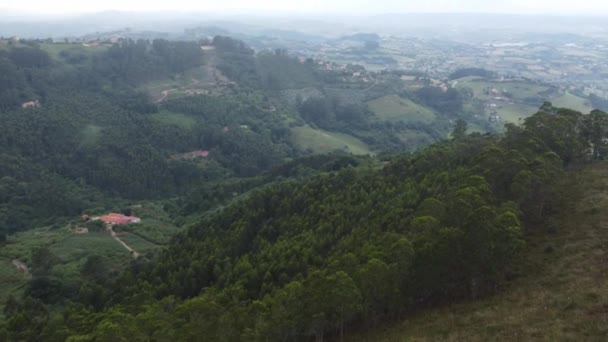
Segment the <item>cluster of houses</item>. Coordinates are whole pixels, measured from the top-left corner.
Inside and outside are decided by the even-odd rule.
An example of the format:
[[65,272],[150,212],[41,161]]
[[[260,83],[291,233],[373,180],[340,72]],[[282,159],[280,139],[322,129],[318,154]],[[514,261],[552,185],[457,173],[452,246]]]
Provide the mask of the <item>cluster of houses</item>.
[[141,219],[137,217],[114,213],[109,213],[109,214],[100,217],[101,221],[107,224],[116,225],[122,225],[132,223],[140,223]]
[[82,221],[101,221],[109,225],[122,225],[134,223],[140,223],[141,219],[137,217],[116,213],[109,213],[99,217],[90,217],[86,214],[82,215]]

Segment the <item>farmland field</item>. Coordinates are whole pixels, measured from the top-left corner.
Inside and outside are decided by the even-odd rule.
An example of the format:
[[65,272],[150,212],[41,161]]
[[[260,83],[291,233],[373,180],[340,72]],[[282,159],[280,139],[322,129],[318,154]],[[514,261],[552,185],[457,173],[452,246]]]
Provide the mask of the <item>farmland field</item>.
[[66,237],[50,247],[50,251],[64,262],[71,262],[84,259],[92,253],[106,257],[110,260],[121,263],[129,260],[129,252],[107,233],[90,233],[78,235],[74,234]]
[[6,299],[9,295],[20,296],[20,295],[31,276],[19,273],[11,261],[17,259],[26,264],[30,272],[36,266],[32,264],[32,252],[39,248],[48,248],[54,264],[48,276],[60,278],[66,284],[70,284],[76,281],[80,276],[80,270],[87,257],[94,254],[103,257],[111,268],[118,269],[127,263],[130,259],[129,253],[108,234],[100,233],[92,233],[79,235],[73,234],[67,226],[57,229],[43,228],[35,229],[10,236],[7,243],[0,248],[0,316]]
[[583,113],[589,113],[592,109],[592,108],[585,99],[567,92],[562,95],[558,97],[551,100],[552,104],[557,107],[570,108],[579,111]]
[[[144,220],[139,224],[134,224],[119,228],[121,231],[125,231],[137,235],[150,242],[159,245],[168,243],[171,237],[177,233],[179,229],[171,224],[153,220]],[[135,250],[139,251],[138,249],[132,246]]]
[[368,102],[369,108],[381,119],[390,121],[421,122],[427,123],[432,122],[435,118],[435,114],[429,109],[423,106],[417,104],[408,99],[403,99],[396,95],[389,95]]
[[294,142],[303,150],[311,150],[315,153],[328,153],[336,150],[340,150],[359,155],[371,154],[369,147],[363,142],[356,138],[346,134],[331,132],[313,128],[308,125],[304,126],[292,128]]
[[[482,99],[490,99],[496,96],[507,96],[518,100],[522,100],[538,96],[542,92],[547,91],[549,87],[533,83],[519,82],[495,82],[479,80],[468,80],[459,81],[456,88],[465,87],[473,90],[475,97]],[[495,94],[487,94],[487,91],[494,89],[498,92]]]
[[119,238],[128,245],[134,250],[139,253],[145,253],[154,249],[160,248],[160,246],[152,243],[134,234],[128,233],[120,233]]
[[507,104],[497,110],[498,113],[502,119],[503,122],[507,123],[507,122],[516,124],[520,123],[520,119],[524,119],[532,115],[537,112],[538,108],[533,106],[518,104]]

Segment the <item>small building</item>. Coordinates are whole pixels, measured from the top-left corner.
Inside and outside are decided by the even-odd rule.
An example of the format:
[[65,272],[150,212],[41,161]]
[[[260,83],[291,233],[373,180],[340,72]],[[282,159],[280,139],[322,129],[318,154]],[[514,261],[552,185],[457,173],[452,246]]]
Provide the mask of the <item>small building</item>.
[[100,220],[107,224],[116,225],[122,225],[132,223],[140,223],[141,219],[137,217],[123,215],[123,214],[114,213],[110,213],[101,217],[100,216]]
[[493,113],[488,117],[489,122],[496,123],[502,122],[501,121],[501,117],[497,114],[499,113]]
[[39,100],[34,100],[36,101],[31,101],[22,103],[21,107],[24,109],[39,108],[41,107]]

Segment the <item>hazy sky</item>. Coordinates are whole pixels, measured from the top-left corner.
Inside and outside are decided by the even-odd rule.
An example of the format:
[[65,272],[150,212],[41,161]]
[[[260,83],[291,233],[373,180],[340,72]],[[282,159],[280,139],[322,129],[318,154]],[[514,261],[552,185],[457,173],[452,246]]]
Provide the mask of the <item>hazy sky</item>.
[[167,0],[163,1],[151,0],[0,0],[0,9],[12,9],[38,13],[51,14],[86,12],[93,12],[105,10],[152,11],[167,10],[190,11],[220,11],[225,10],[243,12],[251,11],[262,12],[328,13],[333,14],[369,14],[423,12],[470,12],[567,14],[608,14],[608,0],[584,0],[580,1],[564,0],[383,0],[226,0]]

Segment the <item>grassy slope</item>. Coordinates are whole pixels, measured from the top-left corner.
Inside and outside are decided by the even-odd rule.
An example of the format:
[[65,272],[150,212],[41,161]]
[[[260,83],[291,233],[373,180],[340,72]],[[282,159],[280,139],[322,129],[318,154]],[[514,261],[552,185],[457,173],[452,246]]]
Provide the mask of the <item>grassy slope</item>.
[[[563,192],[571,195],[571,199],[559,216],[560,230],[556,235],[542,234],[530,237],[524,275],[493,296],[475,301],[467,301],[436,309],[430,309],[412,316],[400,323],[379,330],[373,333],[354,336],[350,340],[359,341],[518,341],[541,340],[545,341],[564,340],[580,341],[584,340],[603,341],[608,340],[608,263],[608,213],[605,209],[608,205],[608,164],[598,164],[587,168],[571,179],[573,184]],[[579,191],[581,196],[572,196]]]
[[350,153],[358,155],[372,154],[368,146],[363,142],[356,138],[346,134],[331,132],[313,128],[307,125],[306,126],[296,127],[292,129],[294,143],[303,150],[310,149],[315,153],[326,153],[338,150],[343,150]]
[[[503,92],[507,92],[515,99],[522,100],[528,97],[534,96],[548,89],[548,86],[539,85],[534,83],[518,82],[494,82],[476,79],[464,79],[459,81],[457,87],[467,87],[472,89],[476,97],[486,100],[491,100],[497,96],[504,96]],[[485,89],[496,89],[500,94],[494,95],[485,93]]]
[[192,117],[181,113],[172,112],[165,110],[163,110],[150,116],[152,119],[164,124],[171,125],[186,129],[192,128],[196,124],[196,120]]
[[537,111],[538,111],[538,107],[522,104],[506,104],[496,110],[504,122],[519,124],[521,119],[522,120],[532,115]]
[[572,94],[567,92],[562,95],[558,97],[551,100],[552,103],[557,107],[570,108],[579,111],[583,113],[589,113],[593,108],[589,105],[587,100],[581,97]]
[[369,108],[380,118],[384,120],[411,122],[423,122],[427,123],[431,122],[435,119],[435,115],[432,111],[425,107],[417,104],[407,99],[403,99],[395,95],[388,95],[368,102]]

